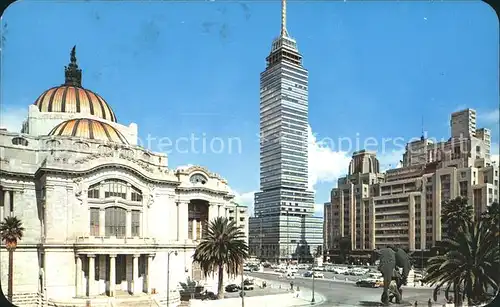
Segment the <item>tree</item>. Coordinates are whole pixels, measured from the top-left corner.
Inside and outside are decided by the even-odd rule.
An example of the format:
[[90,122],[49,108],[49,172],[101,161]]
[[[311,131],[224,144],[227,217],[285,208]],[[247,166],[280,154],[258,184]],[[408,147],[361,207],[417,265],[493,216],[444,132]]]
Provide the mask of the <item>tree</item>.
[[209,223],[206,229],[205,234],[197,247],[193,256],[193,261],[199,263],[206,278],[210,274],[217,272],[218,276],[218,299],[224,298],[224,293],[223,276],[225,271],[231,276],[236,276],[242,270],[243,262],[248,256],[248,246],[245,241],[245,236],[241,228],[236,225],[235,221],[230,221],[224,217],[217,217]]
[[487,211],[482,213],[481,218],[485,223],[489,225],[491,230],[492,230],[498,238],[499,234],[500,214],[500,207],[498,202],[494,202],[489,206],[487,207]]
[[9,254],[8,281],[8,298],[12,303],[13,293],[13,258],[14,250],[16,249],[18,241],[22,239],[25,230],[22,226],[22,222],[16,217],[12,216],[13,217],[6,217],[0,224],[0,238],[4,242]]
[[446,200],[442,202],[442,210],[441,215],[442,223],[446,224],[448,237],[453,237],[459,230],[462,226],[472,220],[473,216],[473,207],[468,202],[467,198],[461,197],[460,196],[456,198],[451,200]]
[[462,299],[467,298],[469,307],[490,299],[488,290],[493,288],[493,295],[497,292],[499,280],[498,273],[500,266],[500,259],[498,242],[494,232],[490,230],[489,224],[483,221],[475,222],[470,221],[461,226],[461,230],[452,237],[447,238],[442,241],[443,247],[447,250],[445,254],[435,256],[429,259],[427,271],[427,275],[423,281],[437,287],[433,290],[435,300],[440,289],[445,289],[445,296],[449,298],[449,292],[453,289],[454,294],[455,306],[460,306]]

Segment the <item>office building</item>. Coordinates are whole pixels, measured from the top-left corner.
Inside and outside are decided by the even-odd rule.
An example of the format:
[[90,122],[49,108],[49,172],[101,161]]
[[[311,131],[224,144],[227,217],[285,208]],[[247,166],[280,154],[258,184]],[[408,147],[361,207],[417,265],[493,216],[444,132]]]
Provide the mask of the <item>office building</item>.
[[281,34],[272,42],[271,52],[266,59],[268,67],[261,73],[260,96],[260,192],[255,194],[255,217],[251,218],[249,228],[250,250],[251,254],[263,258],[275,260],[282,259],[312,259],[312,254],[322,243],[322,219],[314,216],[314,193],[308,189],[308,71],[302,66],[302,57],[298,50],[297,43],[289,34],[286,27],[286,1],[282,0]]
[[332,256],[338,254],[340,238],[348,237],[352,251],[369,251],[389,245],[396,245],[408,248],[411,251],[428,250],[445,237],[446,226],[441,223],[442,202],[459,196],[466,197],[474,209],[475,218],[485,211],[488,205],[499,200],[499,166],[491,161],[490,146],[491,132],[487,129],[475,129],[475,110],[468,109],[464,111],[452,114],[451,127],[452,138],[445,142],[436,142],[425,137],[408,143],[404,154],[402,168],[392,169],[382,174],[376,166],[375,154],[354,153],[347,176],[339,179],[337,188],[332,189],[330,203],[325,205],[325,246]]

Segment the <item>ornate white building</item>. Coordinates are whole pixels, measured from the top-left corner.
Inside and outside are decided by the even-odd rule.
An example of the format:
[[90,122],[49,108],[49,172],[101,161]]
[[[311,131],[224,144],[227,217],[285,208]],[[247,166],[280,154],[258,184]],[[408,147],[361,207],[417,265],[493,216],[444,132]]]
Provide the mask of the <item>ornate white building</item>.
[[[150,300],[155,297],[160,306],[166,304],[167,284],[170,285],[171,306],[176,306],[178,299],[177,285],[189,277],[198,280],[202,279],[201,271],[192,264],[192,254],[202,235],[202,228],[209,220],[219,216],[226,216],[235,221],[248,233],[247,208],[238,205],[232,201],[234,197],[225,180],[201,167],[171,170],[167,166],[167,156],[137,146],[137,124],[126,126],[118,123],[114,112],[104,99],[81,85],[81,71],[77,66],[74,48],[71,54],[71,62],[65,69],[66,80],[64,84],[47,90],[30,106],[27,118],[20,133],[0,130],[0,219],[10,215],[19,217],[26,230],[14,254],[14,303],[19,306],[66,306],[85,305],[90,298],[93,306],[109,306],[111,299],[115,300],[112,306],[120,306],[117,297],[130,296]],[[7,294],[8,258],[3,244],[0,255],[2,291]],[[167,269],[171,279],[167,283]]]

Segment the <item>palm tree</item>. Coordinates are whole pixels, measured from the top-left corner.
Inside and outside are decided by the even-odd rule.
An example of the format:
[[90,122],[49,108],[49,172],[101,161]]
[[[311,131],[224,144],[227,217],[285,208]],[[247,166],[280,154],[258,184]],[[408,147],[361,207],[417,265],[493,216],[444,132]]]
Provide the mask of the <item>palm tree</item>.
[[455,306],[460,306],[462,299],[467,298],[469,306],[488,300],[488,294],[489,290],[493,289],[495,294],[498,289],[499,278],[496,274],[500,268],[500,259],[498,242],[494,233],[490,228],[488,224],[482,221],[476,223],[469,221],[463,225],[461,231],[457,232],[453,237],[447,238],[442,241],[443,246],[447,252],[445,254],[435,256],[429,259],[427,271],[427,275],[423,281],[437,287],[434,289],[434,300],[437,296],[437,292],[441,289],[445,289],[445,296],[449,298],[449,293],[453,288]]
[[468,199],[460,196],[454,199],[443,201],[442,206],[442,210],[441,215],[442,223],[447,225],[447,229],[448,237],[453,237],[462,226],[472,220],[473,216],[473,207],[468,203]]
[[231,276],[236,276],[240,271],[244,261],[248,256],[248,246],[245,240],[245,235],[241,228],[236,225],[235,221],[230,221],[225,217],[217,217],[208,224],[205,234],[197,247],[193,256],[194,262],[199,263],[205,277],[212,273],[217,272],[218,276],[218,300],[224,297],[223,275],[225,270]]
[[500,207],[498,202],[494,202],[489,206],[487,207],[487,211],[482,213],[481,219],[490,226],[492,231],[494,231],[497,237],[499,236],[500,213]]
[[16,250],[18,240],[21,240],[25,229],[22,227],[22,223],[15,215],[10,217],[6,217],[0,224],[0,236],[1,240],[5,242],[5,245],[9,253],[8,283],[8,298],[12,303],[13,291],[13,255],[15,248]]

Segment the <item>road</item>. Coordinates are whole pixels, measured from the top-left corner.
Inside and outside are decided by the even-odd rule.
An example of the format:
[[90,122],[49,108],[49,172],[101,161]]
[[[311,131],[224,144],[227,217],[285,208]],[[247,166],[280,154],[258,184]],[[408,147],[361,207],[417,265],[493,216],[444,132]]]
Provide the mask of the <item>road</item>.
[[[381,306],[380,298],[383,289],[377,288],[368,288],[356,287],[353,282],[348,282],[324,280],[317,278],[315,281],[315,291],[322,294],[327,299],[323,306]],[[416,300],[419,306],[427,306],[428,299],[432,297],[432,289],[426,288],[403,288],[403,305],[414,305]],[[281,278],[278,275],[266,273],[250,273],[251,276],[267,280],[273,283],[289,283],[289,280]],[[297,277],[293,280],[295,286],[312,288],[312,278]],[[440,297],[434,306],[441,306],[444,302],[444,297]],[[361,277],[351,276],[351,279],[357,280]]]
[[[247,297],[260,296],[278,294],[283,294],[288,292],[287,289],[283,289],[273,288],[268,287],[264,289],[261,289],[258,285],[254,285],[254,290],[245,290],[246,295],[245,296]],[[234,292],[230,293],[226,292],[224,294],[226,298],[231,298],[240,297],[239,290],[238,292]]]

